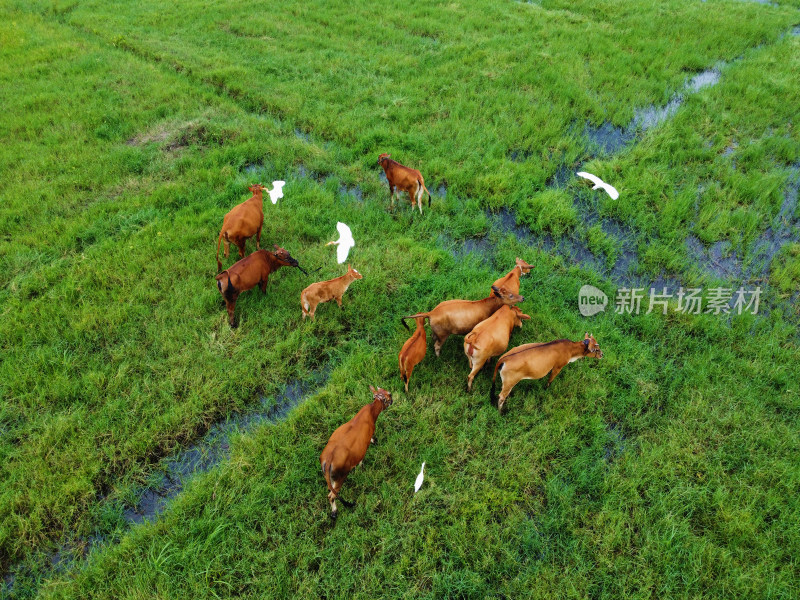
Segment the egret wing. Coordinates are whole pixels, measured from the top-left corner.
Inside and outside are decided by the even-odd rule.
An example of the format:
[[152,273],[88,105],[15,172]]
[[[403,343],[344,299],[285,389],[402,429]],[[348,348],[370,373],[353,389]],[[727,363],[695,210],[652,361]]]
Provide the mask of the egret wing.
[[273,204],[276,204],[278,199],[283,198],[283,193],[282,189],[286,182],[279,180],[277,181],[273,181],[273,189],[269,191],[270,197]]
[[348,244],[342,243],[337,244],[337,262],[340,264],[344,263],[347,259],[347,257],[352,246]]
[[619,194],[617,190],[611,185],[606,183],[602,186],[612,199],[616,200],[619,196]]
[[425,464],[423,461],[421,470],[415,481],[415,492],[413,493],[417,493],[421,487],[423,483],[424,479],[424,470]]
[[599,186],[605,183],[599,178],[590,173],[586,172],[577,172],[576,175],[583,178],[590,180],[594,184]]

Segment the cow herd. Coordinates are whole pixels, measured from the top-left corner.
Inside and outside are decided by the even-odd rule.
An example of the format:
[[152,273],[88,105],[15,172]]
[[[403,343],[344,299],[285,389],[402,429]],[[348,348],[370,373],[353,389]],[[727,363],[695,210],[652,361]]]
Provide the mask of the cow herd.
[[[586,357],[603,358],[596,339],[588,333],[579,341],[560,339],[545,343],[528,343],[507,351],[513,329],[531,318],[515,305],[525,300],[520,294],[520,278],[534,267],[518,257],[512,270],[491,285],[489,297],[478,300],[453,299],[442,302],[431,310],[402,317],[400,322],[409,330],[406,319],[414,319],[417,327],[398,354],[400,373],[407,394],[412,371],[424,358],[427,352],[426,319],[433,335],[435,355],[439,357],[443,345],[450,335],[464,335],[463,347],[470,369],[467,379],[467,390],[471,392],[475,376],[492,357],[499,356],[492,378],[490,401],[494,403],[496,379],[498,372],[503,385],[496,399],[498,411],[503,415],[507,398],[516,384],[523,379],[540,379],[549,374],[547,387],[567,364]],[[294,266],[305,272],[287,250],[276,245],[273,252],[259,248],[263,219],[263,193],[268,188],[259,184],[250,187],[253,196],[230,211],[224,218],[217,245],[217,286],[225,302],[230,326],[236,327],[234,315],[236,300],[240,293],[258,286],[265,294],[268,276],[282,266]],[[384,389],[370,386],[374,401],[363,407],[352,419],[335,430],[320,457],[322,472],[327,484],[332,518],[337,516],[337,499],[347,506],[353,506],[340,497],[341,487],[351,470],[362,462],[369,445],[375,443],[375,425],[378,415],[393,403],[392,394]],[[351,284],[363,276],[348,264],[347,271],[342,277],[311,284],[302,291],[300,299],[303,320],[308,316],[313,320],[319,303],[335,300],[341,309],[342,296]],[[389,184],[391,207],[397,192],[407,191],[412,209],[417,205],[421,214],[423,193],[427,192],[421,172],[406,167],[390,159],[388,154],[381,154],[378,161],[384,170]],[[230,242],[238,247],[240,260],[223,272],[219,258],[220,242],[224,242],[224,257],[228,256]],[[255,235],[258,250],[244,257],[245,241]]]

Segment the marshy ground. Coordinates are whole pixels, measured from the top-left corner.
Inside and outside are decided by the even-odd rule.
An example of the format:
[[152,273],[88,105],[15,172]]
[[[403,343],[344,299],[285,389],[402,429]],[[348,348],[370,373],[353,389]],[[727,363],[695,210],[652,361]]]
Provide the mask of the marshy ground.
[[[799,594],[798,333],[800,138],[800,2],[674,1],[402,3],[259,2],[35,1],[0,6],[0,224],[1,281],[0,360],[0,598],[385,597],[795,597]],[[488,402],[489,377],[482,372],[468,395],[461,338],[448,339],[438,360],[430,349],[404,395],[396,355],[408,334],[398,319],[449,298],[481,298],[518,255],[536,266],[521,282],[527,320],[510,344],[595,334],[606,358],[570,365],[546,392],[541,381],[518,384],[502,418]],[[312,280],[290,268],[272,275],[266,295],[249,291],[236,304],[241,327],[230,330],[215,284],[214,246],[223,214],[247,197],[248,183],[287,180],[284,199],[265,205],[264,247],[285,246],[319,281],[343,274],[328,246],[338,220],[350,224],[357,241],[349,260],[364,276],[338,307],[325,305],[314,323],[300,321],[299,293]],[[609,294],[622,286],[762,288],[760,314],[579,314],[576,297],[585,283]],[[318,457],[331,432],[370,400],[369,384],[393,390],[396,402],[378,421],[379,442],[345,485],[356,506],[331,523]],[[434,201],[422,217],[402,204],[392,215],[378,155],[382,151],[423,172]],[[621,191],[617,201],[572,176],[577,169],[596,173]],[[424,460],[427,481],[415,497],[411,486]]]

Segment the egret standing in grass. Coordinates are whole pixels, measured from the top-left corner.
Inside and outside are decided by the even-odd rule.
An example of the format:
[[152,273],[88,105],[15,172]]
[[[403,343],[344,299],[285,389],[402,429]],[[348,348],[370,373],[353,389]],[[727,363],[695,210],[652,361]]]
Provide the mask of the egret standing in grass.
[[424,479],[424,472],[425,462],[423,462],[420,472],[417,477],[415,482],[414,489],[414,493],[416,494],[422,486]]
[[345,224],[338,221],[336,226],[340,236],[338,240],[329,242],[327,245],[338,245],[337,250],[337,262],[340,264],[344,263],[347,259],[348,254],[351,248],[355,245],[350,228]]
[[272,203],[276,204],[278,199],[283,198],[283,193],[282,189],[286,182],[279,180],[277,181],[273,181],[273,189],[268,192],[270,196]]
[[580,177],[587,179],[595,184],[591,189],[602,189],[607,192],[610,197],[615,200],[619,197],[618,191],[611,185],[606,183],[599,178],[587,172],[577,172],[576,174]]

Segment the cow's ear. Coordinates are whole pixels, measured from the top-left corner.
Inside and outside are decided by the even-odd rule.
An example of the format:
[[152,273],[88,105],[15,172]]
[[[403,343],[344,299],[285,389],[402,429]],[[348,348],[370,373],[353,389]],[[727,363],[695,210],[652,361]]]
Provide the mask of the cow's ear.
[[525,314],[521,314],[520,317],[521,320],[530,320],[531,318],[529,315]]
[[492,285],[491,288],[493,292],[496,296],[500,297],[499,289],[494,285]]
[[279,248],[280,247],[276,244],[273,244],[275,250],[278,250]]
[[585,338],[583,339],[589,339],[590,335],[587,331],[585,334]]
[[373,395],[376,394],[376,389],[371,385],[369,385],[369,388],[371,392]]

